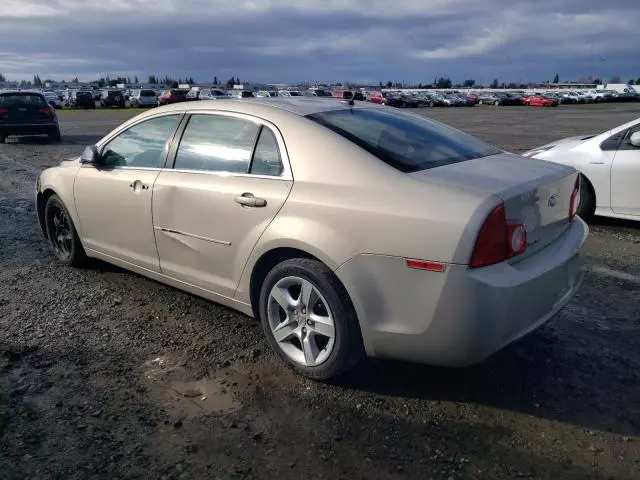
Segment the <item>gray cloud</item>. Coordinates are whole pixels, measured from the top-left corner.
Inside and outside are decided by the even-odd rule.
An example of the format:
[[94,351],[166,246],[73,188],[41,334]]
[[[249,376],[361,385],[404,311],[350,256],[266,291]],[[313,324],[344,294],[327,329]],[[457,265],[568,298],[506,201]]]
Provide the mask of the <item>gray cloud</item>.
[[37,72],[41,77],[68,78],[77,75],[88,80],[96,75],[124,73],[144,77],[149,73],[190,76],[202,81],[234,75],[246,80],[283,82],[304,80],[333,81],[429,81],[438,76],[449,76],[459,81],[470,77],[487,83],[496,78],[508,81],[549,79],[558,71],[562,78],[621,75],[624,79],[640,76],[640,46],[635,39],[640,16],[636,0],[561,0],[487,0],[480,2],[465,0],[394,0],[308,1],[260,0],[233,2],[195,0],[6,0],[0,15],[0,72],[12,78],[28,78]]

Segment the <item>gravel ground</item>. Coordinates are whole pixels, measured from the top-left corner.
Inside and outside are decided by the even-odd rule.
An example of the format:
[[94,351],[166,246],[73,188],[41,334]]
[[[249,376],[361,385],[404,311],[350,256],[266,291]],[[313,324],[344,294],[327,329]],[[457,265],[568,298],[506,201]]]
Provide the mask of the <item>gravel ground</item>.
[[[39,231],[33,205],[33,186],[37,172],[75,154],[133,114],[125,111],[61,112],[63,143],[55,146],[34,138],[0,146],[0,479],[135,479],[239,478],[486,479],[640,479],[640,231],[638,223],[597,220],[583,251],[590,269],[581,292],[552,323],[476,367],[457,370],[370,360],[331,384],[314,383],[290,373],[269,351],[256,321],[222,307],[99,262],[81,271],[57,265]],[[511,151],[522,151],[564,136],[598,132],[640,116],[635,105],[595,105],[538,109],[520,108],[426,109],[420,112],[465,130]]]

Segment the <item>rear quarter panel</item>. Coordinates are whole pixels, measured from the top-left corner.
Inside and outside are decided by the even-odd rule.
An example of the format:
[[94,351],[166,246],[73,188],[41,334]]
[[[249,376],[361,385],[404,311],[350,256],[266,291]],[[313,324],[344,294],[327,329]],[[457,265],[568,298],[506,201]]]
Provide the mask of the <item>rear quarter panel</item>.
[[279,126],[285,140],[294,178],[294,184],[288,200],[259,240],[248,261],[236,295],[237,300],[248,302],[250,276],[254,265],[262,255],[275,248],[282,247],[298,248],[315,256],[334,270],[354,256],[365,253],[430,260],[452,263],[466,263],[475,240],[475,234],[489,210],[498,203],[500,199],[479,197],[477,194],[415,179],[389,166],[340,136],[308,120],[298,117],[293,121],[269,119]]

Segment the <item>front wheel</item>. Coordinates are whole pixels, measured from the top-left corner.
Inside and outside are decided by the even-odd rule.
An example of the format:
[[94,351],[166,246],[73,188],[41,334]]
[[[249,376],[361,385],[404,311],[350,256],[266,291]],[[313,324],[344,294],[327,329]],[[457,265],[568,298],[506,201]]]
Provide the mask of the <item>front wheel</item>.
[[297,258],[278,263],[268,274],[261,288],[259,308],[261,322],[269,344],[284,361],[298,373],[316,380],[326,380],[351,368],[365,355],[355,310],[345,289],[338,279],[328,267],[317,260]]
[[54,194],[47,201],[44,214],[47,236],[57,258],[64,264],[77,267],[84,265],[87,261],[87,257],[76,231],[75,227],[68,211],[59,197]]

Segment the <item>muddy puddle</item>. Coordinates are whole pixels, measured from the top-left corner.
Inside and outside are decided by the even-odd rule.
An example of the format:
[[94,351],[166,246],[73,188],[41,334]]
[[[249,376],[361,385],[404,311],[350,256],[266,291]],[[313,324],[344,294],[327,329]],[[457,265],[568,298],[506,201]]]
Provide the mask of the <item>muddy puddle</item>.
[[194,379],[189,377],[179,362],[173,362],[167,358],[159,357],[145,363],[145,377],[151,384],[150,390],[154,392],[154,396],[158,398],[171,416],[183,420],[196,417],[203,414],[226,414],[237,410],[242,406],[237,397],[237,392],[248,385],[248,379],[231,368],[222,369],[215,372],[210,372],[206,378]]

